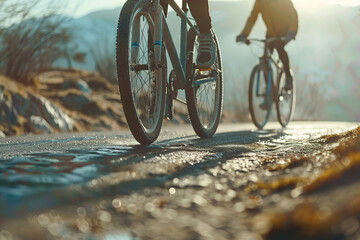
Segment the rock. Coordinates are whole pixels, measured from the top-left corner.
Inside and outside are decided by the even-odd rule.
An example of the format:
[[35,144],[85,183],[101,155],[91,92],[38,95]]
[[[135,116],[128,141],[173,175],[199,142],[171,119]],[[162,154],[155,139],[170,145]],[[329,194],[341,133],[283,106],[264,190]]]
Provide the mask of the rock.
[[91,92],[91,88],[89,87],[88,83],[81,79],[77,79],[79,80],[64,81],[61,86],[61,90],[73,89],[77,89],[84,93],[89,93]]
[[90,87],[89,86],[85,81],[80,79],[80,81],[79,79],[76,83],[77,88],[82,92],[85,93],[90,93],[91,91]]
[[35,102],[39,103],[39,104],[42,108],[44,115],[45,120],[58,129],[58,130],[63,131],[69,131],[73,130],[74,126],[74,120],[72,119],[59,108],[55,106],[49,101],[42,97],[39,97]]
[[61,104],[68,109],[75,111],[81,112],[87,115],[92,116],[104,115],[106,114],[104,110],[100,108],[98,104],[95,100],[91,99],[89,95],[85,94],[79,94],[75,92],[70,92],[64,96],[61,97]]
[[6,136],[0,129],[0,137],[6,137]]
[[42,97],[39,97],[30,93],[26,96],[17,93],[12,96],[13,104],[16,109],[18,113],[26,118],[28,122],[31,122],[31,117],[36,116],[40,117],[46,120],[47,123],[54,128],[65,132],[73,130],[74,126],[74,121],[66,114],[59,108],[54,105],[49,101]]
[[71,110],[78,111],[82,111],[83,108],[84,110],[84,106],[89,104],[90,102],[90,100],[85,96],[81,94],[78,94],[71,92],[61,97],[61,102],[63,106]]
[[5,96],[3,91],[3,87],[1,85],[0,92],[0,123],[3,124],[15,125],[18,121],[18,115],[16,111],[12,106],[10,102]]
[[27,124],[27,126],[30,132],[41,133],[52,133],[50,125],[46,122],[46,120],[41,117],[37,116],[32,116],[31,115],[30,120]]

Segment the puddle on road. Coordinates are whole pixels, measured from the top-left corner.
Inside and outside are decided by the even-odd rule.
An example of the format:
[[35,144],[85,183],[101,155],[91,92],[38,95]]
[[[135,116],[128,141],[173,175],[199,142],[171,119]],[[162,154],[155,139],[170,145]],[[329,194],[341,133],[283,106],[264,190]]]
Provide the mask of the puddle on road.
[[[237,133],[229,133],[233,136],[230,142],[228,134],[219,134],[215,136],[220,144],[216,145],[212,142],[197,139],[191,142],[187,139],[176,143],[176,145],[164,142],[159,145],[152,145],[148,147],[132,146],[111,146],[95,149],[70,150],[63,153],[39,153],[26,155],[6,160],[0,160],[0,213],[4,211],[11,204],[10,208],[15,208],[21,203],[25,204],[26,199],[30,199],[34,195],[39,195],[50,198],[54,190],[69,191],[66,187],[72,185],[83,185],[101,177],[120,171],[125,166],[131,165],[145,161],[152,158],[156,159],[161,158],[168,153],[184,150],[184,144],[188,144],[185,151],[214,151],[225,152],[231,149],[237,149],[237,152],[248,152],[252,148],[257,157],[254,157],[256,161],[268,157],[274,157],[285,154],[284,151],[289,152],[300,145],[309,147],[314,138],[314,131],[302,132],[301,137],[297,138],[293,133],[289,134],[287,129],[286,131],[269,131],[255,132],[251,134]],[[238,164],[233,165],[245,172],[252,166],[255,168],[261,164],[260,162],[246,162],[243,157]],[[214,160],[209,166],[198,164],[199,169],[207,169],[219,164]],[[178,159],[184,158],[176,155],[173,161],[179,164]],[[204,158],[195,156],[194,159],[208,161]],[[241,147],[240,143],[249,146],[249,149]],[[72,194],[68,191],[65,195]],[[189,163],[189,159],[184,161]],[[192,172],[194,168],[189,168]],[[202,146],[205,142],[206,147]]]
[[109,168],[109,163],[113,160],[122,156],[131,154],[133,147],[111,147],[91,150],[70,150],[64,153],[44,153],[30,154],[23,157],[16,157],[9,160],[2,160],[0,167],[0,199],[4,200],[18,198],[36,193],[36,192],[48,190],[52,187],[57,187],[65,185],[85,183],[93,179],[111,172]]
[[[26,155],[22,157],[15,157],[9,160],[1,160],[0,171],[0,200],[5,201],[31,195],[35,193],[48,190],[52,188],[75,184],[82,184],[115,171],[120,166],[136,163],[145,159],[137,157],[141,155],[149,158],[153,154],[157,155],[158,151],[163,152],[164,148],[158,145],[153,145],[145,148],[138,147],[115,146],[111,146],[104,148],[94,149],[70,150],[64,153],[39,153]],[[304,145],[307,140],[312,137],[306,137],[302,134],[302,142],[297,139],[292,139],[295,134],[289,134],[281,132],[264,131],[259,135],[258,131],[256,134],[259,146],[263,146],[262,151],[266,150],[266,153],[282,151],[288,146],[290,148],[300,144]],[[310,132],[307,134],[315,134]]]
[[[64,153],[38,153],[10,159],[0,164],[0,217],[16,216],[16,214],[62,205],[70,203],[77,207],[74,219],[59,222],[56,209],[33,217],[35,223],[40,225],[56,237],[67,231],[91,235],[114,228],[125,227],[124,232],[130,229],[147,239],[154,236],[155,231],[160,231],[156,236],[171,234],[176,226],[181,226],[181,231],[190,235],[201,234],[205,225],[207,231],[218,233],[217,229],[222,228],[241,239],[247,238],[237,234],[244,219],[260,223],[259,230],[263,232],[264,224],[256,218],[250,218],[252,213],[256,214],[266,206],[272,207],[276,204],[283,211],[290,211],[298,202],[282,195],[282,191],[289,191],[315,168],[312,164],[309,168],[297,168],[308,163],[310,158],[300,158],[288,159],[288,154],[310,155],[317,160],[317,151],[307,152],[309,148],[317,150],[325,140],[316,139],[310,131],[299,138],[293,136],[286,131],[263,131],[254,133],[246,143],[245,136],[231,139],[225,134],[218,136],[218,142],[198,140],[188,142],[186,148],[183,141],[169,144],[165,142],[145,148],[139,147],[110,146],[97,149],[71,150]],[[119,172],[126,174],[130,165],[143,166],[147,175],[154,172],[148,167],[164,168],[163,162],[175,165],[163,172],[164,180],[158,179],[159,175],[155,174],[143,179],[121,183],[121,187],[135,192],[130,194],[121,192],[117,183],[106,189],[100,185],[90,189],[90,193],[80,200],[94,200],[95,192],[101,199],[96,203],[79,201],[78,195],[83,184],[114,177]],[[137,240],[129,235],[120,233],[102,235],[100,239],[108,239]],[[230,235],[219,237],[214,235],[216,239],[229,239]],[[263,222],[272,216],[262,215]],[[226,222],[226,226],[219,225],[220,221]],[[224,221],[222,216],[227,216],[228,221]],[[42,198],[34,197],[35,192]],[[72,187],[65,187],[73,184],[78,186]],[[168,178],[170,172],[175,174]],[[51,190],[61,188],[58,192]],[[60,213],[65,215],[62,207]],[[267,231],[274,227],[269,225]],[[22,201],[11,201],[19,198]],[[130,224],[137,221],[141,224]],[[98,193],[95,188],[102,189]],[[120,197],[112,197],[120,193]],[[292,196],[297,192],[291,191]],[[20,210],[9,210],[19,208]]]

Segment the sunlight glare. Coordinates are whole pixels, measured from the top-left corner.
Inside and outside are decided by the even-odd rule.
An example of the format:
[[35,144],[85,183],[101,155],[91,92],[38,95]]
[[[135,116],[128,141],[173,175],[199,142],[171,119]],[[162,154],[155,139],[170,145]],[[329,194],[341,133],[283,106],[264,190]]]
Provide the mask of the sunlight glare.
[[360,0],[310,0],[293,0],[294,3],[298,3],[304,5],[310,6],[319,5],[320,3],[333,4],[337,4],[345,6],[360,6]]

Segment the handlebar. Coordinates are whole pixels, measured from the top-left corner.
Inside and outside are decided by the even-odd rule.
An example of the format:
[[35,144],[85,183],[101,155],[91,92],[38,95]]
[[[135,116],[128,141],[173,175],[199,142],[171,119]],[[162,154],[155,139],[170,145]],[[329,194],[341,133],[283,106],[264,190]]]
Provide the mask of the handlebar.
[[269,43],[277,40],[284,41],[288,41],[288,38],[285,36],[281,36],[283,37],[272,37],[264,39],[252,38],[245,39],[244,43],[249,44],[252,42],[256,42]]

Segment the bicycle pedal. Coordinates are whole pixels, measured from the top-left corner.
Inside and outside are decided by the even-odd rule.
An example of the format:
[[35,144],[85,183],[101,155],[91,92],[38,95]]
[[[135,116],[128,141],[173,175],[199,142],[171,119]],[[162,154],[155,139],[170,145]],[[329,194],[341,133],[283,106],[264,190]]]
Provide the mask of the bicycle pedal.
[[196,78],[200,78],[209,77],[212,75],[212,70],[211,68],[207,68],[205,69],[197,69],[195,73]]
[[193,80],[192,86],[194,87],[198,87],[202,84],[209,82],[215,82],[217,78],[215,77],[206,77],[198,79],[194,81]]
[[206,68],[204,72],[204,69],[196,69],[198,70],[195,74],[196,77],[194,78],[197,79],[193,81],[192,86],[194,87],[198,87],[202,84],[209,82],[213,82],[216,81],[217,77],[217,73],[215,69],[207,68]]
[[209,68],[197,68],[197,70],[201,72],[206,71],[210,71],[213,69]]

